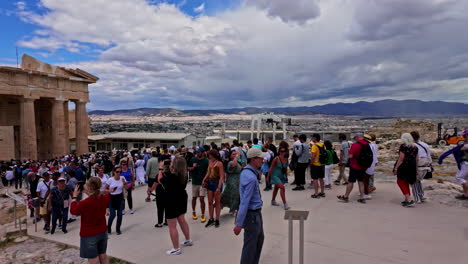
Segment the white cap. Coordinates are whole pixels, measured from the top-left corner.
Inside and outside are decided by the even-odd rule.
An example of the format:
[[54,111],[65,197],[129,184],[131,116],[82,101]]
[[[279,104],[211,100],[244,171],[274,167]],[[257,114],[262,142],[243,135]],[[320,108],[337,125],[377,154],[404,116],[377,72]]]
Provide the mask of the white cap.
[[249,149],[247,153],[247,157],[248,159],[257,157],[261,158],[265,158],[267,155],[267,153],[261,151],[260,149],[256,148],[252,148],[250,149]]
[[61,177],[57,179],[59,180],[57,181],[65,181],[67,180],[63,177]]

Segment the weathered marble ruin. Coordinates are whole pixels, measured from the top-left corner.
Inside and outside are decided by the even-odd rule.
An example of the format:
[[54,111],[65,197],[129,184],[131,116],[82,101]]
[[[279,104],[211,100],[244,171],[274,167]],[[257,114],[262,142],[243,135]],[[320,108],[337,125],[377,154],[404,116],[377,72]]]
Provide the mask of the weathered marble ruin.
[[61,156],[70,153],[69,128],[69,101],[75,103],[75,130],[76,154],[82,154],[88,152],[88,134],[89,126],[86,105],[89,101],[88,85],[97,82],[97,77],[79,69],[69,69],[48,64],[25,54],[22,58],[21,68],[0,66],[0,160],[19,159],[46,159]]

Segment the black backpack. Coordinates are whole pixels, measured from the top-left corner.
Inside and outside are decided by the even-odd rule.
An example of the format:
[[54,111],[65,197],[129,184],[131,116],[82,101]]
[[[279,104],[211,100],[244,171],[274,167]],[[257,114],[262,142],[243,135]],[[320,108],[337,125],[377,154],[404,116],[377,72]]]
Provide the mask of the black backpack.
[[230,160],[231,153],[229,149],[225,149],[224,151],[224,155],[221,157],[223,165],[224,165],[224,168],[226,171],[227,167],[227,166]]
[[337,154],[334,150],[330,150],[332,151],[333,160],[333,164],[337,164],[341,161],[340,160],[337,155]]
[[319,161],[321,164],[322,165],[326,165],[326,164],[328,161],[328,156],[326,151],[324,147],[323,146],[321,147],[317,144],[314,145],[317,146],[319,150]]
[[373,162],[373,154],[372,149],[371,149],[369,144],[364,144],[360,142],[356,142],[361,145],[361,150],[359,156],[357,157],[357,161],[360,167],[367,168],[371,167],[371,166]]

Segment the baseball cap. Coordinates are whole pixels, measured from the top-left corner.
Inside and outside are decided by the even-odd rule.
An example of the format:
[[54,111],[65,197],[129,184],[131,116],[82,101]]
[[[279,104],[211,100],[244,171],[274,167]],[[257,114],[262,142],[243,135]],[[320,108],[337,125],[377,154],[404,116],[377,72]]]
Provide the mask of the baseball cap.
[[353,138],[360,137],[364,137],[364,134],[362,133],[355,133]]
[[247,154],[247,158],[249,159],[257,157],[262,158],[263,158],[268,154],[266,153],[261,151],[260,149],[256,148],[252,148],[248,150]]
[[195,151],[195,153],[204,152],[205,152],[205,149],[204,148],[200,146],[201,147],[198,147]]
[[42,175],[42,177],[49,177],[50,176],[49,172],[44,172]]
[[468,130],[464,130],[461,135],[463,136],[468,135]]
[[63,177],[61,177],[57,179],[59,180],[57,181],[65,181],[67,180]]

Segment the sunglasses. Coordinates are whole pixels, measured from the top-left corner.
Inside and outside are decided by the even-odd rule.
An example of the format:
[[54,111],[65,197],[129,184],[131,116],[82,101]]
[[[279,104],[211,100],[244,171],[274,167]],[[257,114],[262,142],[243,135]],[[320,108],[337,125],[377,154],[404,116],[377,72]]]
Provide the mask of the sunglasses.
[[115,171],[115,173],[121,173],[121,171]]
[[287,151],[283,150],[281,151],[279,152],[281,153],[285,153]]

